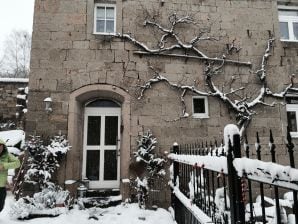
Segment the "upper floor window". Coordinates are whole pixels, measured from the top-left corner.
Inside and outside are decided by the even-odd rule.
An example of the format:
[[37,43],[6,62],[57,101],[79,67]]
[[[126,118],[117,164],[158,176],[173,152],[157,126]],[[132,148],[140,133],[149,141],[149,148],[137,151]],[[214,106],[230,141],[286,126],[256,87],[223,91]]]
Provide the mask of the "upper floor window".
[[278,9],[279,15],[279,20],[280,32],[281,40],[284,41],[297,41],[298,43],[298,8],[291,7],[285,6],[279,6],[279,11]]
[[95,4],[94,19],[94,34],[105,34],[103,35],[111,34],[115,34],[116,30],[116,6],[112,4]]
[[287,101],[286,109],[287,111],[287,118],[289,130],[292,137],[297,138],[298,136],[298,102],[298,98],[288,98],[286,99]]
[[208,98],[205,96],[195,96],[192,98],[193,102],[193,117],[196,118],[209,118],[208,111]]

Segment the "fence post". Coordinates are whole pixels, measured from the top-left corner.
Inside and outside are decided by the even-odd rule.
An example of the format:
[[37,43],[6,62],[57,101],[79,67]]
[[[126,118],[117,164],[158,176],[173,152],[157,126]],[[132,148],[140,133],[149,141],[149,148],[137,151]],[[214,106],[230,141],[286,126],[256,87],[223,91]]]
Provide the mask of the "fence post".
[[[233,158],[241,158],[241,149],[239,129],[234,125],[227,125],[225,128],[225,144],[228,145],[227,163],[228,171],[229,191],[230,199],[231,221],[232,224],[241,223],[245,223],[245,212],[244,203],[242,199],[242,193],[241,180],[238,176],[237,172],[233,165]],[[230,137],[232,137],[233,145],[231,141]],[[230,136],[230,133],[234,135]]]
[[[235,173],[235,181],[236,187],[235,185],[236,195],[236,206],[237,222],[240,223],[245,223],[245,207],[244,202],[242,196],[242,186],[241,179],[238,175],[236,170],[234,170]],[[241,158],[241,151],[240,136],[239,134],[235,134],[233,137],[233,147],[234,157],[237,158]],[[234,167],[232,168],[234,169]]]
[[[279,198],[279,194],[278,187],[276,186],[274,186],[275,202],[276,212],[277,224],[281,224],[281,216],[280,209]],[[270,133],[269,146],[272,158],[272,162],[275,163],[276,163],[276,159],[275,155],[276,151],[275,150],[276,146],[275,146],[273,137],[271,129],[270,128]]]
[[[181,223],[181,205],[179,200],[175,195],[173,191],[175,190],[172,190],[171,199],[172,203],[171,204],[174,211],[174,213],[175,219],[177,223]],[[179,163],[175,161],[173,161],[173,187],[176,187],[177,185],[177,178],[179,175]],[[179,154],[179,147],[178,143],[175,142],[173,145],[172,149],[172,153],[175,154]]]
[[232,147],[230,139],[229,139],[228,143],[224,143],[229,145],[228,146],[227,158],[228,178],[229,191],[230,203],[230,209],[231,219],[231,223],[235,224],[237,219],[235,210],[236,208],[235,184],[235,180],[234,178],[235,176],[233,166],[233,162]]
[[[287,127],[287,138],[288,144],[287,142],[286,146],[288,149],[289,154],[290,158],[290,166],[293,168],[295,168],[294,154],[294,150],[293,150],[295,146],[294,145],[292,142],[292,139],[290,133],[289,127]],[[293,191],[293,199],[294,203],[293,207],[293,211],[295,215],[295,219],[297,223],[298,217],[298,209],[297,192],[295,191]]]
[[[173,182],[174,186],[177,186],[177,176],[179,179],[179,163],[175,161],[173,163],[173,173],[174,177]],[[173,146],[173,152],[174,154],[178,154],[179,152],[179,147],[178,143],[174,143]]]

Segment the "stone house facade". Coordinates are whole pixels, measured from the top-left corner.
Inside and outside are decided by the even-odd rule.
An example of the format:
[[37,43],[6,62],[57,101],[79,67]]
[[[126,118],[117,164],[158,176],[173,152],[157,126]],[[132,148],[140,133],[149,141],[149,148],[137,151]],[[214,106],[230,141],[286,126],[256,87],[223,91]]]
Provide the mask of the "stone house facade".
[[[156,25],[149,26],[143,22],[147,19],[169,28],[172,21],[170,15],[178,17],[188,15],[193,17],[195,23],[186,22],[177,25],[175,32],[188,44],[195,35],[202,34],[216,38],[198,43],[198,48],[211,58],[226,58],[233,61],[251,62],[251,66],[234,63],[227,63],[213,80],[223,93],[244,86],[244,90],[239,90],[233,99],[258,96],[262,86],[260,81],[255,73],[261,66],[268,39],[274,35],[275,39],[266,68],[267,84],[273,92],[282,92],[290,82],[290,76],[298,71],[298,37],[297,24],[298,0],[251,0],[125,0],[36,0],[33,29],[29,89],[29,100],[26,130],[28,134],[35,132],[47,136],[61,132],[67,135],[72,148],[59,172],[58,179],[61,184],[66,179],[76,179],[89,178],[91,188],[98,189],[119,188],[124,197],[129,197],[129,185],[125,180],[136,175],[132,167],[134,160],[133,153],[136,149],[136,138],[149,128],[158,139],[158,153],[164,156],[174,142],[192,143],[197,140],[221,140],[224,126],[230,123],[236,123],[236,114],[227,103],[217,97],[207,96],[199,96],[190,92],[184,96],[187,113],[181,112],[181,92],[165,83],[156,83],[149,89],[145,88],[144,96],[140,98],[142,87],[157,72],[170,81],[179,85],[193,86],[208,93],[205,81],[206,69],[206,58],[192,57],[185,51],[178,48],[163,55],[146,54],[138,42],[157,49],[163,34]],[[290,125],[295,126],[296,116],[296,107],[279,104],[272,107],[261,104],[255,108],[256,112],[246,131],[249,138],[253,139],[257,130],[262,138],[267,139],[270,127],[276,135],[275,144],[284,144],[288,119]],[[52,112],[46,113],[43,100],[49,96],[52,100]],[[160,198],[161,203],[169,202],[169,192],[165,191]],[[286,150],[279,150],[277,160],[282,164]],[[285,96],[277,102],[295,102],[293,98],[287,101]],[[170,45],[176,39],[168,38],[166,44]],[[265,102],[269,104],[275,100],[269,97]],[[293,136],[298,128],[292,127]],[[129,38],[121,34],[129,34]],[[178,58],[177,54],[185,54]]]

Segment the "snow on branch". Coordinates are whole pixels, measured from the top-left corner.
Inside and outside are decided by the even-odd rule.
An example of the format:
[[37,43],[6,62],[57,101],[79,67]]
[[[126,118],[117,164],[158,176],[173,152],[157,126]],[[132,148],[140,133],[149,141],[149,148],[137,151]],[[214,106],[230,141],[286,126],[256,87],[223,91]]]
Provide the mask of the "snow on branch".
[[[196,46],[199,42],[206,41],[214,41],[219,40],[213,37],[208,36],[206,31],[201,31],[194,37],[188,42],[183,42],[179,36],[178,32],[175,32],[176,26],[179,24],[195,24],[194,19],[190,16],[185,16],[179,17],[176,13],[172,13],[169,17],[170,28],[167,28],[154,20],[154,21],[149,20],[145,20],[144,26],[150,26],[157,29],[162,32],[162,34],[156,48],[149,48],[146,44],[141,42],[136,39],[130,34],[122,34],[118,33],[113,36],[116,37],[127,40],[131,42],[138,47],[144,51],[138,51],[135,53],[141,54],[145,54],[167,56],[181,57],[190,58],[195,58],[201,60],[220,61],[221,63],[222,59],[209,57],[202,51]],[[233,63],[242,65],[251,66],[251,62],[241,62],[234,60],[228,60],[228,63]],[[182,50],[183,54],[172,54],[172,51],[177,49]],[[169,39],[174,40],[174,43],[166,47],[167,41]],[[166,54],[170,52],[171,54]]]
[[267,47],[264,54],[262,58],[261,68],[255,72],[257,76],[258,76],[261,81],[265,80],[266,76],[266,66],[270,56],[272,55],[270,53],[273,46],[273,43],[275,39],[274,38],[270,38],[267,42]]

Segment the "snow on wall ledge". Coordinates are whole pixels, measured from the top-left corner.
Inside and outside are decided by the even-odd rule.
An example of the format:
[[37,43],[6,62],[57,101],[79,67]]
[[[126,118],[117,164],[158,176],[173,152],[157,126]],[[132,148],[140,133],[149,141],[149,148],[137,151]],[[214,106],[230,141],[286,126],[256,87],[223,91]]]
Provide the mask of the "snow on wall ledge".
[[28,83],[29,81],[29,79],[27,78],[0,78],[0,84],[1,82],[4,83]]

